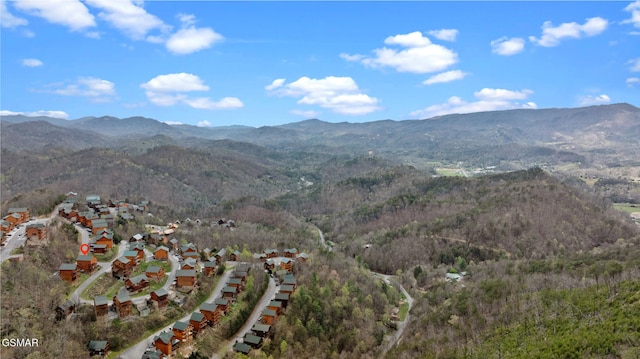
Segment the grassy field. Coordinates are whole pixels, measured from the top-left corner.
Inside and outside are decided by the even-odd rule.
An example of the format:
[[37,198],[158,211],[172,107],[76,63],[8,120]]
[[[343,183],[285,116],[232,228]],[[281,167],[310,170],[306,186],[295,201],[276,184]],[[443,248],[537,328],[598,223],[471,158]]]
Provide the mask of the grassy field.
[[436,168],[436,172],[441,176],[465,176],[459,168],[444,168],[440,167],[442,168]]
[[615,209],[628,213],[631,213],[640,212],[640,205],[631,204],[627,203],[614,203],[613,205]]

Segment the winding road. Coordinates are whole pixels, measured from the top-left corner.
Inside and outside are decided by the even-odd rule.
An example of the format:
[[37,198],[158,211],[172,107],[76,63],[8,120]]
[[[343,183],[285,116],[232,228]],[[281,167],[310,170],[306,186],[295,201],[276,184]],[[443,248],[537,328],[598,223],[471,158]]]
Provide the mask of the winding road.
[[[370,271],[374,276],[382,278],[387,284],[392,285],[391,280],[398,286],[405,297],[407,301],[408,305],[408,310],[404,320],[398,323],[398,329],[393,333],[389,336],[388,340],[385,345],[381,354],[381,358],[395,345],[399,342],[405,330],[410,318],[410,313],[414,300],[400,283],[396,281],[394,276],[384,274]],[[322,231],[316,227],[319,234],[320,240],[321,245],[329,251],[333,249],[327,245]]]

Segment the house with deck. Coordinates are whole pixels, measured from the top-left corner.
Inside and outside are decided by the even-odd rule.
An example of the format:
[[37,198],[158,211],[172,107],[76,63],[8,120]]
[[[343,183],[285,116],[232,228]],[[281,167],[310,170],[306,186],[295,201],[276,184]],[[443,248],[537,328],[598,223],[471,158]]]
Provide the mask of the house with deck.
[[60,278],[70,283],[72,283],[76,281],[76,280],[79,276],[79,269],[77,265],[77,263],[64,263],[60,265],[59,270],[59,274]]
[[211,326],[216,326],[220,321],[222,317],[222,312],[218,310],[216,305],[212,303],[204,303],[200,306],[199,310],[207,319]]
[[133,293],[144,290],[145,288],[149,287],[150,282],[148,277],[144,274],[142,274],[134,277],[130,277],[125,280],[125,286],[127,290],[131,293]]
[[208,321],[206,317],[201,312],[197,311],[193,312],[190,318],[189,322],[193,329],[193,333],[195,337],[201,330],[202,330],[207,327],[208,323]]
[[167,307],[169,303],[168,295],[169,295],[168,291],[163,288],[161,288],[154,291],[152,291],[150,295],[152,302],[154,302],[158,309],[161,309]]
[[189,321],[177,321],[173,326],[173,333],[176,338],[182,343],[187,343],[192,341],[193,335],[193,328]]
[[80,271],[86,273],[92,273],[98,266],[97,262],[97,258],[94,255],[90,254],[87,255],[79,254],[76,259],[77,266]]
[[149,279],[157,282],[162,280],[164,278],[166,273],[164,268],[161,266],[150,266],[146,269],[145,274]]
[[169,248],[164,246],[160,246],[156,248],[154,252],[154,259],[159,260],[168,260],[169,256]]
[[28,224],[26,227],[26,231],[25,229],[27,239],[34,241],[39,241],[43,240],[47,238],[47,228],[45,224],[40,223],[36,223],[34,224]]
[[130,315],[132,311],[132,301],[130,296],[128,292],[121,292],[113,297],[113,302],[115,306],[120,318],[124,318]]
[[91,340],[89,343],[89,355],[92,356],[98,355],[101,356],[106,356],[110,350],[110,346],[108,341],[103,341]]
[[196,271],[194,270],[177,270],[176,273],[176,285],[180,287],[193,287],[195,286],[197,282],[197,278]]
[[153,343],[154,347],[166,356],[170,356],[177,349],[180,342],[175,336],[172,331],[164,331],[154,338]]
[[108,315],[109,308],[108,304],[108,300],[106,296],[96,296],[94,299],[94,309],[97,320],[104,317],[105,319]]

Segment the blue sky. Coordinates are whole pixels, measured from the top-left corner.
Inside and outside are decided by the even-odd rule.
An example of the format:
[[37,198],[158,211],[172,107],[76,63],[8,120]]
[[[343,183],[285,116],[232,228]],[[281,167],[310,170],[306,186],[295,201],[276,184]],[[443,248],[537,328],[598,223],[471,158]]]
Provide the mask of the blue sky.
[[245,125],[252,126],[275,125],[315,118],[331,122],[361,122],[387,119],[400,120],[432,117],[445,114],[521,108],[574,107],[625,102],[640,106],[640,0],[633,2],[295,2],[144,1],[135,0],[18,0],[1,2],[1,75],[0,113],[42,114],[71,119],[87,116],[150,117],[164,122],[208,126]]

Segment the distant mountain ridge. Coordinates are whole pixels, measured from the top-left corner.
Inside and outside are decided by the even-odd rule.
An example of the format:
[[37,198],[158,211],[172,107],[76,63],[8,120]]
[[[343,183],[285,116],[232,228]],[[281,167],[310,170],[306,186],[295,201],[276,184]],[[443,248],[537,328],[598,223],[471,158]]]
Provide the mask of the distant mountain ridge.
[[[224,139],[249,143],[274,149],[334,153],[372,153],[419,166],[428,159],[468,161],[472,153],[510,151],[515,147],[528,148],[549,148],[555,151],[572,151],[584,156],[591,151],[622,151],[628,155],[637,153],[640,134],[640,108],[624,103],[576,108],[521,109],[460,114],[453,114],[418,120],[384,120],[362,123],[332,123],[314,119],[276,126],[250,127],[245,126],[199,127],[188,125],[170,125],[150,118],[132,117],[121,119],[109,116],[83,118],[75,120],[66,120],[43,117],[32,118],[20,115],[2,116],[2,147],[8,149],[35,150],[60,144],[60,138],[64,136],[66,146],[73,148],[130,146],[139,140],[161,135],[167,137],[161,142],[187,146],[204,141]],[[40,131],[27,125],[35,121],[45,121],[52,126],[46,131]],[[501,158],[499,154],[490,158],[484,156],[481,162],[500,162]],[[86,140],[88,136],[95,136],[93,141]],[[528,162],[537,162],[538,158],[533,158]]]

